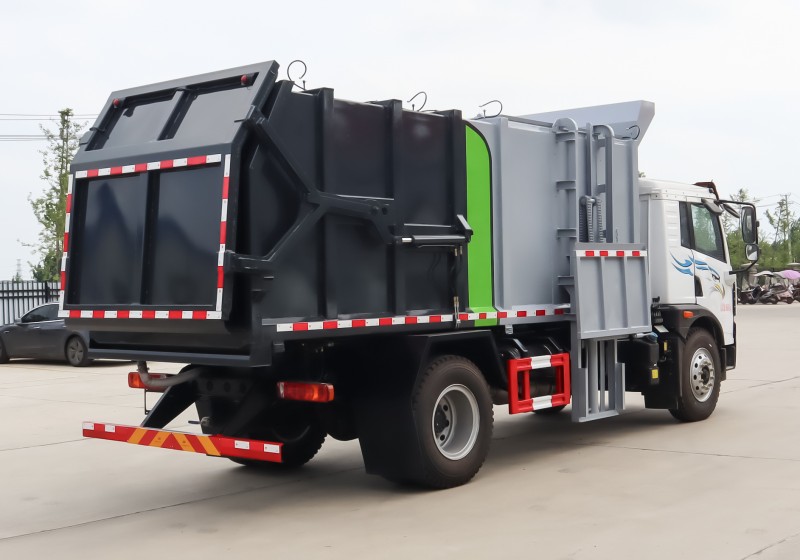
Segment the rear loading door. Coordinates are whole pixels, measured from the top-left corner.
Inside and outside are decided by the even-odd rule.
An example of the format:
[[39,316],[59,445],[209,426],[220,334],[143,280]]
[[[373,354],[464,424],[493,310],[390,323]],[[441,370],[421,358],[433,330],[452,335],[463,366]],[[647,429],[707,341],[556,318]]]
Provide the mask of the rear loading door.
[[96,124],[84,138],[72,166],[72,175],[67,204],[67,226],[62,267],[62,316],[76,318],[113,318],[226,319],[231,307],[223,269],[224,255],[234,228],[229,227],[229,204],[236,198],[231,176],[231,157],[238,157],[245,134],[242,124],[252,106],[261,105],[275,82],[277,65],[271,62],[113,93]]

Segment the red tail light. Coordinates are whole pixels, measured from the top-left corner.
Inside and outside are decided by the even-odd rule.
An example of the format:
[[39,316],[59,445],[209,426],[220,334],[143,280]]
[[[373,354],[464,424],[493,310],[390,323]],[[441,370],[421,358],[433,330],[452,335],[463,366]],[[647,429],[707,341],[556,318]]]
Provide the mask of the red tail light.
[[287,400],[291,400],[313,402],[331,402],[334,398],[334,389],[333,385],[324,383],[300,382],[278,382],[277,387],[280,398]]
[[[163,392],[165,388],[156,388],[146,385],[142,379],[139,372],[130,372],[128,375],[128,384],[130,388],[141,389],[157,392]],[[165,374],[149,374],[150,377],[154,379],[163,379],[168,376]]]

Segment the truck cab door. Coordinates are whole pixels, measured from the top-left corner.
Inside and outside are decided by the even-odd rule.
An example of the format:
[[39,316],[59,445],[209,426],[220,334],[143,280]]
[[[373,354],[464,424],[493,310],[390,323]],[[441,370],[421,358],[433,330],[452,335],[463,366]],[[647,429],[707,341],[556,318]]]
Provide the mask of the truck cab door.
[[733,304],[735,276],[730,273],[731,267],[727,260],[724,237],[719,217],[701,202],[681,202],[681,222],[687,224],[692,254],[696,304],[703,307],[715,316],[722,328],[726,344],[733,344]]

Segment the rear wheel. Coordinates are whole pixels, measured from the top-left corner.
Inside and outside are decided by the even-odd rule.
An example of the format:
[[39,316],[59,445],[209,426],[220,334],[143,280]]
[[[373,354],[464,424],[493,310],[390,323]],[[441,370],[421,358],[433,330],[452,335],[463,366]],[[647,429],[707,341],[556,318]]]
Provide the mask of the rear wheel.
[[677,419],[684,422],[692,422],[706,419],[713,413],[719,397],[720,383],[718,378],[720,370],[720,361],[718,348],[714,337],[707,331],[703,329],[692,329],[687,338],[681,372],[682,380],[682,386],[678,409],[670,409],[670,413]]
[[493,414],[492,403],[487,383],[480,371],[471,361],[461,357],[450,355],[434,360],[423,375],[413,395],[412,404],[413,423],[421,446],[421,464],[420,474],[408,478],[409,481],[433,488],[447,488],[461,485],[472,479],[481,467],[488,453],[493,425]]
[[293,403],[278,403],[268,411],[241,436],[249,438],[278,443],[282,443],[282,462],[278,463],[234,458],[230,460],[240,464],[253,467],[279,469],[296,468],[302,466],[313,458],[322,446],[327,435],[316,415],[309,405]]
[[89,361],[86,345],[82,339],[78,336],[74,336],[67,340],[65,348],[65,355],[69,364],[76,367],[81,367],[86,365]]

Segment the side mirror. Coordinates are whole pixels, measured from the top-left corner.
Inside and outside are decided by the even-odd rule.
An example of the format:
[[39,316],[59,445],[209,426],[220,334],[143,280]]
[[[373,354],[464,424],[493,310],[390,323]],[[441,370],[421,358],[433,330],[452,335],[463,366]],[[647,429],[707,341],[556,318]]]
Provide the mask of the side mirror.
[[748,243],[745,247],[745,253],[746,259],[750,262],[757,262],[759,258],[760,254],[760,249],[758,245],[754,243]]
[[[757,244],[757,223],[755,215],[755,209],[751,206],[742,206],[741,211],[741,217],[740,221],[742,238],[745,244],[749,246]],[[749,250],[745,252],[749,254]]]

